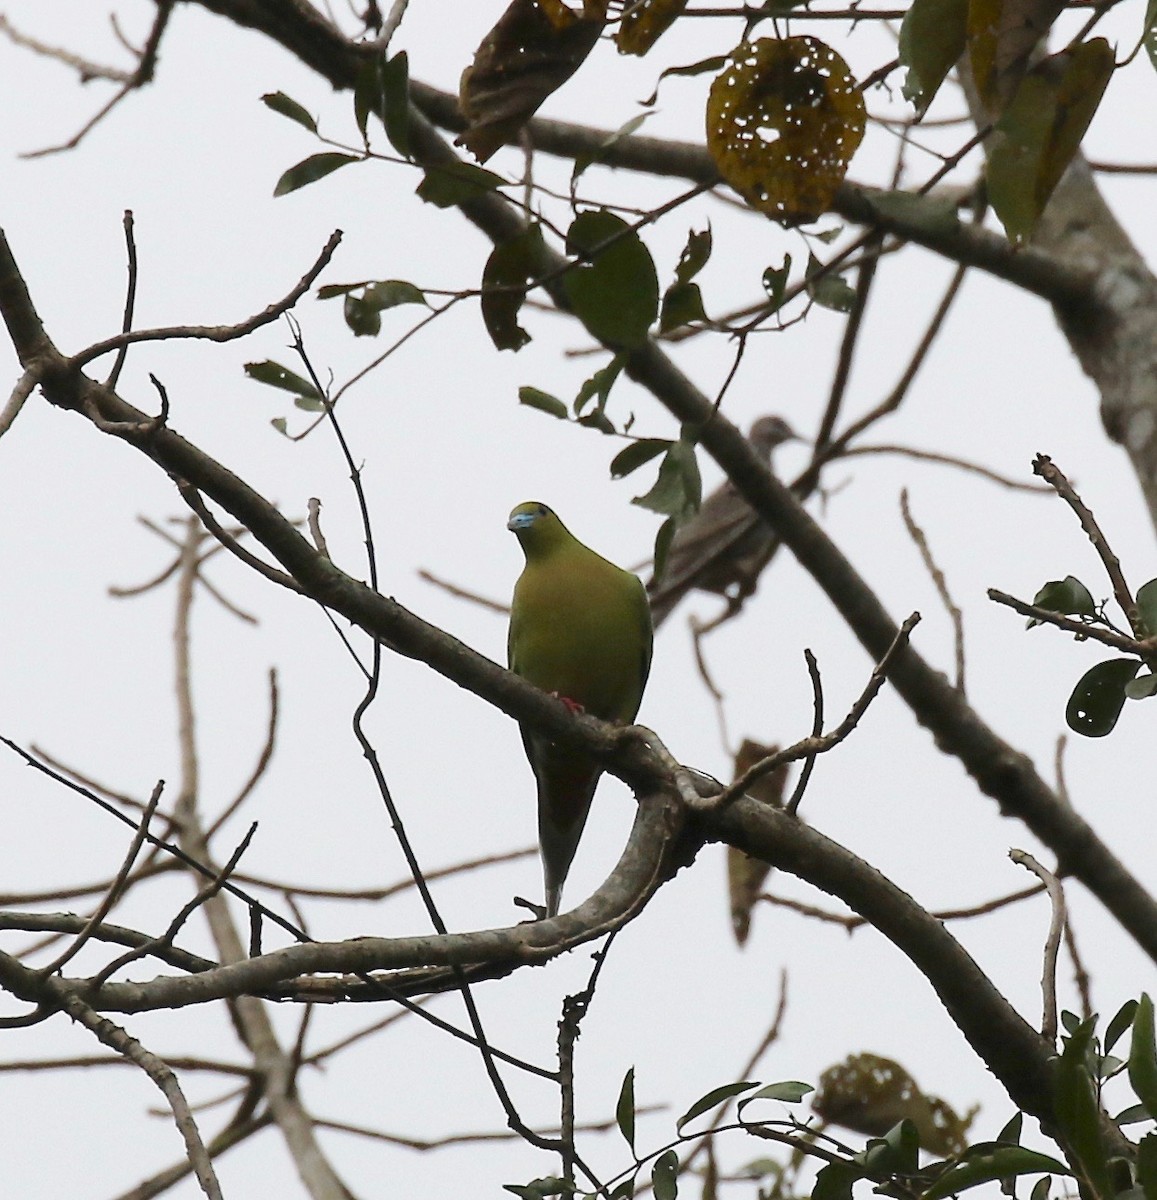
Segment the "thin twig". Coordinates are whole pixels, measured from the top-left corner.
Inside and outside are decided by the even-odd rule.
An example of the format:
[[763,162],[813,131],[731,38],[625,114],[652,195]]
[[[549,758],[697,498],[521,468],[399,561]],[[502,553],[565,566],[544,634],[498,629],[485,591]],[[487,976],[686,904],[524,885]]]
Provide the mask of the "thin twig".
[[989,599],[999,604],[1006,606],[1036,622],[1050,624],[1072,634],[1079,640],[1091,639],[1123,652],[1144,657],[1157,651],[1157,636],[1139,640],[1100,625],[1029,604],[995,588],[989,588],[986,593]]
[[[805,648],[804,655],[813,692],[813,725],[811,735],[812,739],[819,739],[822,733],[824,714],[824,699],[822,681],[815,656],[809,648]],[[806,756],[798,783],[785,806],[785,810],[789,815],[796,816],[814,766],[818,751]]]
[[275,746],[279,712],[279,695],[278,680],[276,668],[271,668],[268,675],[269,691],[269,712],[266,729],[266,737],[254,768],[249,777],[236,796],[207,828],[206,837],[210,839],[245,801],[265,774],[273,755]]
[[163,781],[158,781],[145,808],[120,869],[94,912],[76,938],[63,953],[42,969],[42,974],[47,977],[57,974],[80,950],[92,935],[96,927],[102,923],[123,892],[125,884],[148,835],[148,827],[159,803],[164,786]]
[[[127,268],[127,281],[125,302],[122,323],[122,332],[127,333],[131,329],[134,315],[138,276],[138,257],[134,234],[134,218],[131,210],[125,209],[123,216],[123,226],[126,244]],[[119,349],[112,369],[105,383],[107,388],[114,391],[127,356],[129,346],[125,345]]]
[[1136,604],[1123,575],[1118,557],[1112,550],[1089,508],[1083,502],[1067,478],[1046,454],[1038,454],[1033,460],[1033,471],[1053,487],[1073,510],[1097,552],[1112,586],[1114,595],[1134,634],[1139,639],[1144,638],[1146,632],[1140,619]]
[[296,304],[328,264],[342,238],[342,231],[336,231],[330,237],[314,264],[291,290],[281,299],[271,304],[261,311],[234,325],[204,326],[186,325],[139,330],[122,333],[93,344],[80,352],[70,360],[70,365],[78,369],[104,354],[138,342],[183,339],[205,339],[220,343],[242,338],[282,317]]
[[[75,1021],[91,1031],[101,1042],[141,1068],[164,1094],[185,1144],[186,1154],[203,1192],[211,1200],[224,1200],[210,1158],[176,1077],[168,1065],[112,1021],[96,1012],[77,995],[58,985],[52,988],[63,1010]],[[47,983],[53,986],[57,981],[50,979]]]
[[884,683],[888,667],[892,659],[902,646],[906,645],[912,631],[921,618],[919,613],[913,612],[902,624],[884,655],[874,668],[865,687],[841,723],[831,732],[820,737],[808,737],[755,764],[721,792],[712,797],[697,799],[690,807],[711,811],[724,807],[744,792],[754,780],[768,773],[780,764],[799,760],[814,754],[826,752],[847,738],[856,727]]
[[495,613],[508,616],[510,612],[510,605],[493,600],[449,582],[424,569],[420,569],[417,573],[419,578],[457,598],[463,599]]
[[1058,1027],[1056,989],[1056,973],[1057,959],[1062,933],[1066,923],[1066,912],[1063,888],[1055,875],[1047,870],[1030,854],[1018,849],[1011,849],[1009,855],[1013,862],[1024,867],[1039,878],[1045,885],[1051,904],[1051,919],[1045,945],[1042,978],[1043,1009],[1041,1029],[1042,1036],[1049,1046],[1055,1046]]
[[949,591],[945,576],[933,558],[924,532],[916,523],[910,511],[907,488],[902,488],[900,502],[901,510],[906,529],[917,548],[952,623],[954,634],[956,679],[955,685],[960,694],[965,695],[965,661],[963,615],[961,610],[954,602]]

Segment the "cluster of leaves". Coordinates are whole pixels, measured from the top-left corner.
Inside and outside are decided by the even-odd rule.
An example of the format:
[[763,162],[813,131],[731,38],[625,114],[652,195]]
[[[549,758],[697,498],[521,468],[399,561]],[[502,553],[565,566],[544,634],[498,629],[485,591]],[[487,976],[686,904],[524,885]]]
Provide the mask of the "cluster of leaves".
[[[1106,736],[1115,726],[1127,699],[1146,699],[1157,693],[1157,674],[1151,669],[1138,678],[1138,674],[1147,663],[1146,658],[1139,654],[1106,659],[1086,671],[1074,687],[1066,707],[1066,720],[1071,730],[1088,737]],[[1073,617],[1091,626],[1113,627],[1104,613],[1104,605],[1096,604],[1089,590],[1079,579],[1069,575],[1063,579],[1047,582],[1036,594],[1032,605],[1047,611]],[[1137,617],[1150,638],[1157,632],[1157,578],[1141,586],[1136,595]],[[1028,628],[1043,623],[1038,619],[1029,618]]]
[[994,118],[987,172],[988,196],[1010,239],[1020,242],[1030,235],[1066,166],[1073,158],[1096,111],[1116,64],[1112,48],[1104,38],[1077,39],[1058,52],[1032,62],[1032,56],[1066,6],[1059,0],[914,0],[900,28],[900,62],[907,70],[904,93],[922,116],[949,72],[962,57],[967,57],[980,98]]
[[[1082,1019],[1063,1012],[1062,1050],[1053,1060],[1053,1120],[1049,1134],[1062,1150],[1063,1160],[1022,1145],[1024,1114],[1016,1113],[993,1140],[963,1144],[968,1119],[953,1118],[953,1129],[920,1127],[919,1115],[929,1104],[898,1064],[869,1055],[857,1056],[839,1068],[839,1098],[816,1098],[816,1111],[835,1102],[843,1111],[831,1115],[841,1123],[858,1129],[861,1119],[848,1120],[849,1106],[871,1109],[873,1122],[887,1111],[904,1114],[882,1136],[869,1137],[862,1150],[852,1151],[818,1128],[792,1117],[770,1120],[751,1117],[750,1106],[759,1100],[796,1105],[815,1089],[805,1083],[788,1081],[765,1085],[746,1080],[714,1088],[690,1106],[675,1123],[675,1137],[669,1144],[641,1156],[637,1149],[634,1069],[627,1071],[616,1104],[616,1122],[633,1161],[610,1185],[610,1200],[631,1200],[647,1167],[656,1200],[675,1200],[687,1162],[680,1163],[677,1147],[700,1140],[702,1132],[686,1132],[690,1123],[734,1100],[738,1102],[734,1120],[712,1124],[714,1135],[745,1133],[787,1145],[798,1155],[814,1157],[822,1163],[810,1191],[811,1200],[851,1200],[855,1183],[869,1181],[877,1193],[899,1200],[941,1200],[995,1181],[1011,1196],[1019,1177],[1037,1177],[1030,1200],[1049,1200],[1055,1177],[1075,1179],[1095,1200],[1151,1200],[1157,1193],[1157,1133],[1149,1132],[1135,1146],[1113,1135],[1125,1125],[1157,1120],[1157,1056],[1153,1004],[1148,994],[1127,1002],[1108,1024],[1102,1041],[1096,1034],[1097,1018]],[[505,1188],[525,1200],[584,1193],[575,1184],[555,1176]],[[1102,1105],[1105,1085],[1125,1075],[1138,1101],[1110,1119]],[[758,1160],[747,1167],[749,1177],[777,1176],[782,1186],[786,1169],[770,1160]],[[950,1144],[956,1149],[945,1157],[921,1163],[921,1153]],[[1131,1029],[1129,1058],[1114,1057],[1112,1050]],[[832,1091],[831,1072],[825,1072],[826,1090]],[[708,1185],[702,1195],[715,1194]]]

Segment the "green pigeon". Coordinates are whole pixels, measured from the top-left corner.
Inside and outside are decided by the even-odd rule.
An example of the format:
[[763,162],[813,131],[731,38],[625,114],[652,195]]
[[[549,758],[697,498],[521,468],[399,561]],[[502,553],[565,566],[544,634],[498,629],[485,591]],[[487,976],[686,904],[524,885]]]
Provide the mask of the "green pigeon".
[[[652,626],[647,595],[640,578],[608,561],[576,539],[547,505],[533,501],[516,506],[507,521],[525,553],[526,564],[514,588],[508,639],[509,669],[539,688],[557,696],[570,707],[609,722],[628,724],[636,717],[649,671],[652,647]],[[564,882],[574,856],[603,767],[577,749],[552,741],[523,725],[522,740],[537,782],[539,839],[543,864],[547,917],[557,916]]]
[[[735,606],[753,592],[759,575],[779,546],[778,540],[730,481],[726,481],[703,502],[697,514],[678,529],[670,547],[663,574],[647,583],[654,624],[658,627],[687,593],[695,588],[724,596]],[[773,449],[787,441],[799,438],[784,419],[777,416],[763,416],[756,421],[747,437],[757,455],[770,467]]]

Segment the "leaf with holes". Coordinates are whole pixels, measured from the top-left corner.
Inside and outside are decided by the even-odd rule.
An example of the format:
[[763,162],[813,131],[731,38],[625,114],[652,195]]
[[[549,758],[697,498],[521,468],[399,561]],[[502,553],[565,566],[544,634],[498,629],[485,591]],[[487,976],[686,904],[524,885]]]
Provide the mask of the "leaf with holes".
[[605,24],[605,13],[593,6],[579,15],[556,2],[549,4],[528,0],[513,0],[495,26],[484,37],[471,64],[461,76],[459,106],[469,125],[455,141],[473,153],[479,162],[486,162],[501,145],[515,138],[544,101],[570,78],[593,49]]
[[753,207],[789,225],[812,221],[828,209],[865,132],[865,107],[861,93],[844,60],[830,47],[809,35],[741,43],[711,87],[707,111],[707,146],[722,176]]
[[1088,737],[1102,737],[1111,732],[1117,722],[1126,699],[1125,687],[1141,669],[1141,660],[1134,658],[1116,658],[1099,663],[1083,675],[1072,692],[1066,708],[1066,722],[1073,731]]

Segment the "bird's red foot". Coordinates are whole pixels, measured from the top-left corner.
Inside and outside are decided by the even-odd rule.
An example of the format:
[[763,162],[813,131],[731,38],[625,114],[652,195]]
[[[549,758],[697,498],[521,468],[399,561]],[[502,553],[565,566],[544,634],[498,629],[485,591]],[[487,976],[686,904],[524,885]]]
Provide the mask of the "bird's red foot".
[[552,692],[551,695],[560,700],[572,715],[582,713],[586,710],[582,704],[557,692]]

